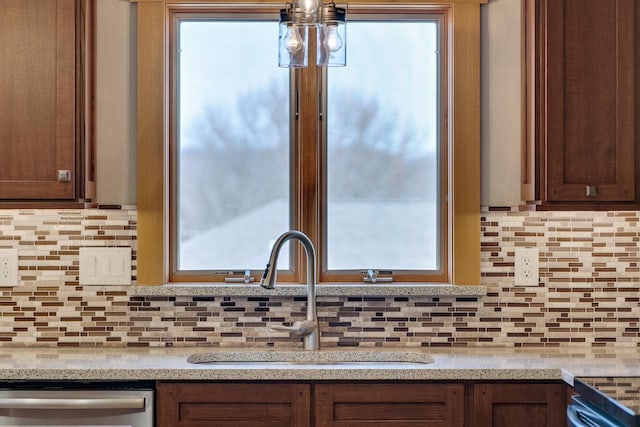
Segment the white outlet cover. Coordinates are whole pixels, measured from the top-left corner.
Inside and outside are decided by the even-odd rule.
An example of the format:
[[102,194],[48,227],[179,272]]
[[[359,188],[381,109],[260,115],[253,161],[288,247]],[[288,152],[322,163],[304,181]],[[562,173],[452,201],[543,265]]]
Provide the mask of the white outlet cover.
[[539,286],[539,252],[538,248],[532,247],[519,247],[515,249],[515,270],[514,274],[515,278],[515,286],[532,287]]
[[0,249],[0,285],[7,285],[14,286],[19,285],[18,262],[18,249],[8,248],[10,249]]
[[131,247],[87,247],[80,248],[79,285],[131,285]]

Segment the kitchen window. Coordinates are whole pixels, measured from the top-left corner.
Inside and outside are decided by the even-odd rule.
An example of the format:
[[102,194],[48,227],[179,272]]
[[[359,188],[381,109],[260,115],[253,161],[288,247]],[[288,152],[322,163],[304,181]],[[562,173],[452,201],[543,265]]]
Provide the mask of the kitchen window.
[[[139,170],[138,284],[259,279],[274,238],[291,227],[307,233],[316,243],[321,283],[359,282],[372,273],[380,278],[392,276],[395,282],[479,284],[479,246],[478,121],[473,112],[478,69],[465,79],[455,73],[457,63],[477,63],[477,49],[469,32],[456,27],[456,18],[477,16],[478,1],[405,6],[349,5],[347,67],[322,69],[313,66],[292,71],[277,68],[277,9],[282,5],[236,6],[154,1],[139,3],[139,84],[146,66],[158,61],[140,46],[164,44],[162,70],[149,68],[142,86],[159,88],[159,80],[164,81],[161,108],[140,96],[139,150],[156,134],[165,142],[165,148],[152,154],[142,149],[138,153],[158,164],[161,157],[164,180],[158,186],[145,170]],[[279,280],[297,282],[303,277],[299,246],[292,246],[289,257],[281,256]],[[453,106],[455,89],[468,91],[465,105]],[[472,52],[467,58],[452,54],[457,44]],[[470,116],[463,128],[456,119]],[[161,15],[168,25],[156,26]],[[165,126],[157,128],[160,115]],[[457,164],[467,165],[457,173]]]
[[[172,177],[172,267],[170,279],[177,281],[216,281],[237,279],[233,272],[258,280],[276,237],[288,229],[298,229],[315,238],[322,281],[362,281],[370,269],[380,279],[435,281],[446,279],[446,198],[445,163],[447,147],[441,92],[447,89],[442,83],[445,26],[442,14],[418,10],[406,11],[374,9],[376,14],[351,9],[348,35],[349,66],[319,70],[312,67],[291,71],[277,67],[273,15],[242,11],[232,13],[174,14],[171,36],[176,54],[170,68],[173,82],[171,151]],[[296,249],[283,254],[280,276],[297,274]],[[317,224],[301,219],[303,206],[317,206]],[[307,174],[300,152],[313,157],[310,162],[321,166]],[[316,107],[307,112],[300,100]]]

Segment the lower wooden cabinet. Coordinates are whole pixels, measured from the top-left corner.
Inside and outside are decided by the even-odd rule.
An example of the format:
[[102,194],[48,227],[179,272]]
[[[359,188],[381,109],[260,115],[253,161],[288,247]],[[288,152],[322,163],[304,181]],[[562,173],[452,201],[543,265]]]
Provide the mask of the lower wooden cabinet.
[[464,425],[464,385],[460,383],[391,383],[389,384],[317,384],[314,388],[315,427],[330,427],[393,426],[414,427],[427,425],[431,427],[455,427]]
[[271,383],[158,383],[157,390],[156,427],[193,427],[197,426],[218,427],[307,427],[311,426],[310,396],[311,384]]
[[220,427],[312,427],[392,427],[396,426],[409,427],[425,426],[434,427],[565,427],[568,387],[563,383],[514,383],[492,382],[482,383],[461,381],[457,382],[293,382],[289,383],[271,382],[253,382],[187,383],[159,382],[157,386],[157,427],[193,427],[197,426]]
[[566,426],[567,385],[559,383],[548,384],[520,383],[487,383],[473,385],[473,399],[472,403],[473,427],[562,427]]

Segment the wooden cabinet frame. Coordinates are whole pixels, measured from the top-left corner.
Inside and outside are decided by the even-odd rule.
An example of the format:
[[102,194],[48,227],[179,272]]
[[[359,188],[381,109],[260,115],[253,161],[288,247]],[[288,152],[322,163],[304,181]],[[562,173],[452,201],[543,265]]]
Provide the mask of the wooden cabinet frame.
[[567,385],[558,383],[527,383],[496,382],[492,383],[478,383],[473,385],[472,398],[472,408],[469,412],[473,414],[471,427],[496,427],[525,426],[558,427],[565,425],[567,400]]
[[157,387],[158,393],[157,406],[157,427],[187,427],[199,425],[205,425],[213,427],[231,427],[235,426],[260,427],[311,427],[311,388],[310,384],[285,383],[161,383]]
[[287,426],[303,427],[313,425],[317,427],[359,427],[365,425],[384,427],[402,426],[483,427],[509,427],[517,425],[551,427],[564,426],[572,389],[561,381],[538,381],[532,380],[510,381],[433,381],[263,381],[177,382],[159,381],[157,387],[157,425],[171,427],[202,425],[225,427],[241,425],[256,427]]
[[315,384],[314,389],[315,402],[314,409],[315,427],[357,427],[374,423],[381,426],[390,426],[417,427],[427,425],[434,427],[463,427],[465,418],[464,403],[464,385],[460,383],[413,383],[401,384],[379,383],[375,384]]
[[[639,209],[640,203],[640,148],[640,126],[636,125],[640,116],[640,74],[636,64],[640,54],[640,8],[631,0],[610,0],[598,3],[599,11],[589,12],[588,4],[570,3],[566,0],[524,0],[522,4],[522,109],[523,113],[521,194],[525,204],[524,209],[555,210],[596,210]],[[601,28],[592,28],[593,36],[601,40],[602,47],[581,38],[581,21],[592,20]],[[601,14],[606,10],[609,21]],[[600,58],[604,51],[608,60]],[[592,92],[585,90],[592,83]],[[589,81],[589,75],[599,76]],[[594,46],[591,53],[588,46]]]
[[[95,0],[57,0],[42,2],[31,0],[4,4],[5,9],[15,7],[17,13],[4,13],[3,48],[7,58],[19,58],[19,60],[7,60],[0,70],[0,89],[5,88],[4,102],[0,107],[0,134],[5,140],[5,163],[0,161],[4,172],[0,184],[0,208],[36,207],[86,207],[95,196],[94,88],[95,84]],[[25,20],[32,25],[38,21],[38,29],[25,36]],[[69,171],[68,180],[59,178],[59,171]]]

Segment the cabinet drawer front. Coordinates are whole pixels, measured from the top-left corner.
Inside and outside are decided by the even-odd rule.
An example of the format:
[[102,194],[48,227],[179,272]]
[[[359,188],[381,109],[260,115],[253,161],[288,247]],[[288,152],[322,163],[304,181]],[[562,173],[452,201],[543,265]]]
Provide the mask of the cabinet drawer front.
[[225,427],[310,427],[310,384],[227,383],[205,384],[192,383],[188,384],[160,383],[157,388],[158,402],[157,419],[159,427],[189,427],[194,426]]
[[474,427],[509,427],[513,426],[528,427],[557,427],[566,425],[566,414],[565,416],[567,393],[566,386],[562,384],[507,384],[493,383],[491,384],[477,384],[473,385]]
[[462,426],[464,418],[464,388],[462,384],[414,384],[399,383],[395,384],[320,384],[315,386],[315,427],[337,426],[342,427],[355,427],[364,425],[379,426],[390,426],[401,425],[406,427],[423,425],[449,427]]

